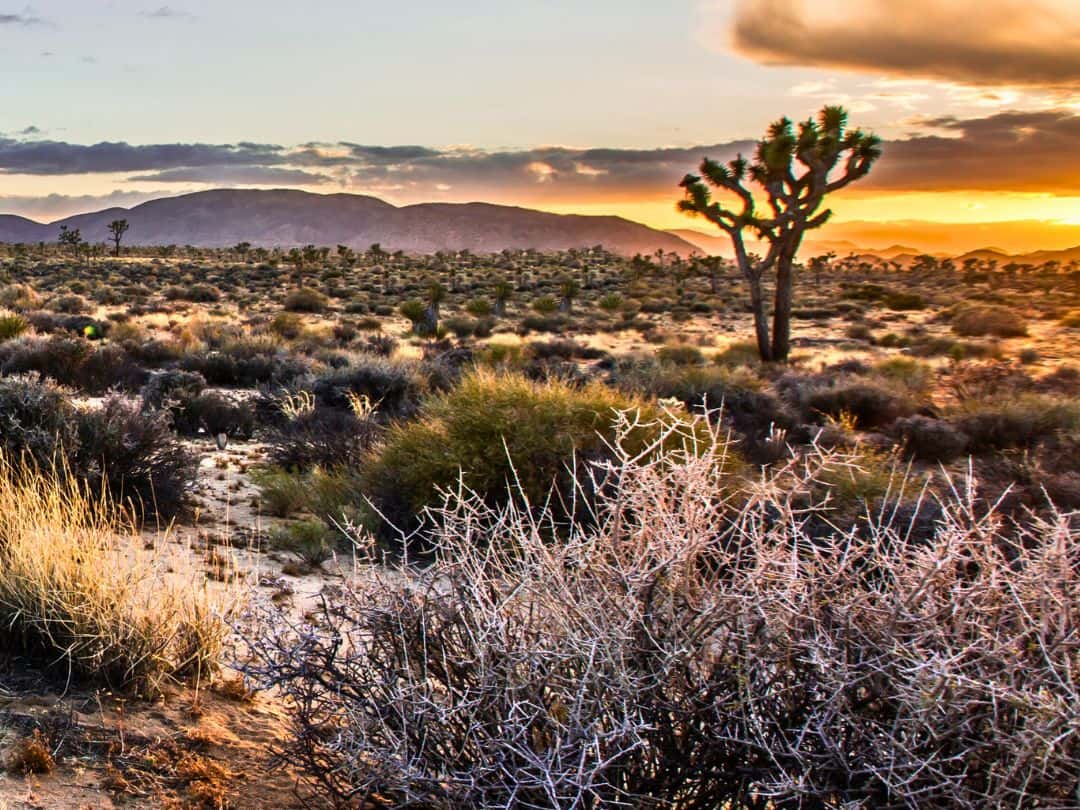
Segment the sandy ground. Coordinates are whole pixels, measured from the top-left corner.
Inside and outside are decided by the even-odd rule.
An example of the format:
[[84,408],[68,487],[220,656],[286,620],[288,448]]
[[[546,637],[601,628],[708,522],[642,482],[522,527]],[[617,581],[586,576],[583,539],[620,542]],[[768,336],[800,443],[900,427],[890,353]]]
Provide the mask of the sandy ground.
[[[132,701],[102,692],[63,692],[63,684],[39,682],[9,683],[0,676],[0,754],[6,755],[38,725],[50,729],[58,766],[51,773],[34,775],[0,774],[0,808],[209,807],[266,808],[313,806],[296,792],[296,774],[269,768],[269,750],[287,731],[285,714],[271,696],[245,697],[226,672],[223,687],[175,689],[156,702]],[[208,437],[189,444],[199,458],[196,520],[145,539],[161,544],[181,571],[204,571],[211,587],[229,594],[240,594],[253,605],[276,605],[298,620],[314,608],[325,589],[339,588],[345,577],[364,575],[350,558],[332,560],[316,571],[302,571],[292,555],[268,548],[268,535],[275,522],[258,514],[257,491],[247,474],[264,456],[265,446],[256,442],[233,442],[220,451]],[[836,319],[794,322],[795,360],[810,369],[853,358],[871,362],[901,353],[843,337],[847,321]],[[660,320],[659,329],[666,335],[701,347],[706,354],[746,341],[751,332],[749,316],[709,316],[682,323]],[[1053,322],[1032,320],[1028,338],[999,341],[1005,357],[1014,359],[1023,347],[1038,353],[1032,371],[1048,370],[1075,359],[1074,335]],[[570,337],[613,354],[646,354],[658,348],[635,330]],[[922,323],[931,335],[954,338],[947,325],[927,322],[929,312],[893,313],[879,313],[871,327],[878,336]],[[401,355],[419,355],[420,346],[403,335],[404,327],[396,322],[387,330],[401,337]],[[492,342],[521,342],[514,333],[497,333]],[[531,335],[528,339],[543,340],[560,336]],[[948,364],[947,358],[934,358],[932,364]],[[16,661],[7,670],[18,671]]]

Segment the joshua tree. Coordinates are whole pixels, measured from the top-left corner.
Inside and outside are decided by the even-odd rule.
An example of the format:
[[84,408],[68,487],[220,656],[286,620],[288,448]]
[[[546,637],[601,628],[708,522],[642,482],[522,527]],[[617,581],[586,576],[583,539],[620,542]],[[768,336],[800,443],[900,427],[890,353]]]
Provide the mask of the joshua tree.
[[815,272],[815,282],[820,284],[822,273],[828,271],[836,257],[835,252],[829,251],[827,253],[813,257],[809,263],[809,268]]
[[727,263],[721,256],[708,256],[696,260],[699,267],[703,268],[705,273],[709,279],[710,291],[712,295],[717,295],[719,291],[719,283],[722,271],[723,273],[727,267]]
[[436,280],[431,280],[427,286],[427,299],[426,320],[425,329],[427,334],[433,337],[438,335],[438,329],[440,313],[440,304],[445,300],[447,292],[446,288]]
[[83,242],[81,235],[80,229],[69,229],[66,225],[62,225],[60,231],[58,238],[58,242],[61,246],[69,248],[76,257]]
[[497,317],[504,317],[507,303],[512,296],[513,292],[513,286],[507,279],[500,279],[495,282],[493,289],[494,309],[494,315]]
[[[740,155],[725,165],[706,158],[699,168],[704,178],[690,174],[681,181],[685,196],[678,205],[681,211],[706,217],[731,237],[737,265],[749,287],[759,354],[764,361],[786,361],[789,353],[794,260],[806,231],[824,226],[831,214],[830,210],[819,211],[826,196],[865,176],[881,153],[880,140],[874,135],[846,129],[847,113],[841,106],[825,106],[815,119],[800,123],[797,133],[790,119],[783,118],[773,124],[758,145],[753,162]],[[768,273],[775,273],[776,284],[771,342],[761,279]],[[761,258],[751,257],[743,237],[747,230],[766,243],[767,253]],[[710,187],[736,195],[736,208],[729,208],[713,200]],[[748,180],[759,185],[767,198],[768,210],[761,213]],[[831,176],[838,166],[842,167],[836,176]]]
[[337,254],[340,262],[343,269],[351,269],[356,261],[355,251],[346,245],[337,245]]
[[129,222],[125,219],[118,219],[109,223],[107,227],[111,235],[110,237],[114,244],[114,256],[120,257],[121,242],[122,238],[129,229]]
[[562,313],[567,314],[572,313],[573,302],[578,296],[581,290],[581,286],[577,280],[569,276],[565,276],[560,283],[560,289],[561,299],[559,308]]

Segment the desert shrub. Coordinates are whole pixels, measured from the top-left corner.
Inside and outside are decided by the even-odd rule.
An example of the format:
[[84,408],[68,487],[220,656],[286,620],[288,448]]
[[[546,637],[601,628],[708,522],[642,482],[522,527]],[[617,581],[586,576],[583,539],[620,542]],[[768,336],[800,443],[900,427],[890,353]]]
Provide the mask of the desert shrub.
[[370,335],[365,338],[363,345],[363,349],[368,352],[376,355],[388,358],[394,354],[398,347],[398,343],[397,339],[390,335],[380,334],[375,335]]
[[468,313],[479,319],[488,318],[493,313],[493,305],[487,298],[473,298],[467,302],[465,308]]
[[252,471],[251,480],[258,487],[261,497],[261,508],[265,513],[278,518],[287,518],[304,508],[309,495],[306,490],[306,483],[302,475],[276,468],[264,467]]
[[569,324],[569,320],[560,315],[553,315],[542,314],[538,315],[527,315],[521,319],[518,329],[519,333],[525,334],[529,332],[554,333],[560,333],[566,330]]
[[723,350],[714,356],[714,362],[721,365],[733,366],[748,365],[752,366],[760,362],[760,357],[756,345],[749,342],[736,342],[729,345]]
[[887,308],[898,311],[902,311],[921,310],[927,308],[927,303],[924,297],[918,293],[899,291],[887,291],[881,299],[882,302]]
[[959,413],[951,420],[958,429],[970,437],[970,449],[973,453],[1013,448],[1030,448],[1061,433],[1080,429],[1080,404],[1073,398],[1053,395],[1028,393],[1020,395],[982,400],[972,400],[963,404]]
[[359,418],[352,410],[324,407],[319,407],[299,414],[274,428],[267,438],[269,460],[275,466],[292,471],[306,471],[317,466],[327,468],[358,465],[378,435],[379,428],[375,418]]
[[294,312],[282,312],[276,314],[267,326],[270,332],[279,337],[290,340],[298,338],[304,332],[304,322],[300,315]]
[[50,307],[53,311],[68,314],[84,314],[90,311],[91,307],[89,303],[81,295],[73,294],[69,294],[60,296],[50,302]]
[[179,370],[168,370],[153,373],[141,390],[140,395],[145,408],[157,410],[171,407],[173,403],[197,396],[203,392],[206,386],[206,380],[201,374]]
[[183,348],[174,341],[152,339],[139,341],[124,341],[124,348],[134,361],[150,367],[158,367],[179,360],[183,355]]
[[220,300],[220,293],[214,286],[204,283],[197,283],[191,285],[184,290],[181,296],[182,300],[199,303],[212,303]]
[[988,304],[962,306],[952,314],[952,328],[955,333],[965,337],[990,336],[1002,338],[1018,337],[1028,335],[1027,327],[1023,318],[1013,310],[1003,306]]
[[666,399],[671,398],[679,400],[692,412],[722,418],[725,425],[738,433],[740,453],[756,463],[772,461],[783,449],[784,434],[798,424],[797,414],[770,393],[763,389],[762,381],[747,367],[706,366],[668,367],[653,362],[623,359],[616,363],[610,378],[612,384],[625,391]]
[[623,306],[623,298],[617,293],[612,292],[604,295],[598,301],[598,306],[603,310],[607,312],[616,312]]
[[827,419],[853,419],[859,428],[868,429],[888,426],[898,418],[913,413],[916,404],[904,394],[887,387],[854,379],[809,379],[790,374],[778,381],[778,388],[784,397],[791,405],[800,409],[806,421],[821,422]]
[[203,433],[213,437],[223,433],[230,438],[247,439],[253,435],[255,428],[255,417],[252,407],[247,402],[239,401],[225,394],[211,391],[177,398],[169,407],[172,425],[177,432],[184,435],[194,435]]
[[138,518],[155,517],[166,520],[185,512],[196,475],[196,461],[171,431],[168,416],[164,413],[143,411],[137,402],[110,396],[99,409],[80,410],[78,420],[78,445],[74,455],[73,467],[88,484],[98,490],[105,489],[113,502],[122,505]]
[[[597,383],[578,390],[557,379],[538,383],[519,375],[478,370],[467,374],[455,388],[426,401],[417,421],[390,426],[384,441],[361,471],[365,490],[377,510],[399,529],[414,527],[424,508],[438,503],[441,489],[453,487],[460,480],[490,503],[506,497],[508,487],[519,488],[529,500],[540,501],[555,481],[564,491],[573,481],[569,467],[577,457],[584,459],[605,454],[605,439],[612,438],[618,410],[639,408],[646,423],[656,416],[656,408]],[[634,434],[642,442],[651,429],[643,427]]]
[[426,384],[416,364],[411,362],[395,361],[377,356],[361,356],[348,366],[326,372],[316,377],[311,387],[320,404],[326,407],[347,410],[350,406],[350,397],[356,395],[365,397],[377,406],[380,414],[388,418],[407,417],[415,412],[426,389]]
[[543,360],[557,359],[566,361],[580,359],[592,360],[601,358],[605,356],[605,352],[576,341],[567,339],[556,339],[545,341],[532,341],[527,344],[526,351],[531,358]]
[[414,329],[417,329],[426,317],[427,311],[426,305],[420,299],[409,299],[401,304],[399,308],[400,314],[412,323]]
[[149,551],[133,525],[94,489],[88,488],[73,478],[58,478],[14,467],[5,461],[0,462],[0,603],[0,623],[9,648],[23,649],[56,669],[67,681],[154,692],[167,680],[189,676],[205,680],[218,666],[227,628],[222,618],[227,612],[226,600],[209,595],[202,574],[178,569],[176,557],[168,558],[157,545]]
[[99,394],[115,387],[127,389],[139,388],[148,374],[120,345],[93,343],[82,338],[54,335],[49,337],[24,337],[0,344],[0,369],[5,374],[38,373],[57,382],[93,394]]
[[285,526],[276,527],[271,534],[271,543],[276,548],[294,553],[306,565],[312,568],[317,568],[333,557],[334,551],[333,541],[334,535],[321,520],[306,520],[292,523]]
[[554,313],[558,310],[558,302],[552,295],[544,295],[535,299],[531,305],[533,310],[542,315],[550,315]]
[[303,625],[279,613],[264,621],[245,671],[259,686],[285,695],[293,731],[280,754],[330,803],[348,807],[376,794],[390,806],[487,807],[678,807],[682,808],[1070,806],[1077,788],[1080,731],[1075,722],[1080,576],[1080,550],[1066,514],[1028,520],[1015,542],[966,495],[946,500],[931,543],[909,542],[905,525],[880,514],[865,531],[806,535],[806,509],[829,510],[828,503],[808,502],[822,468],[848,463],[836,454],[797,461],[762,478],[740,509],[722,498],[726,447],[718,437],[706,448],[641,457],[636,445],[594,472],[603,479],[592,522],[574,523],[562,544],[546,543],[530,501],[492,507],[469,493],[453,493],[430,530],[436,557],[430,570],[383,568],[349,581]]
[[115,344],[97,344],[95,349],[87,355],[73,379],[68,382],[83,391],[92,394],[102,394],[112,389],[137,390],[148,380],[149,372],[138,364],[123,347]]
[[865,323],[852,323],[845,329],[845,336],[850,339],[862,341],[873,342],[873,333],[871,327]]
[[18,337],[27,331],[30,327],[29,323],[22,315],[10,311],[0,312],[0,341],[6,341]]
[[923,394],[927,393],[934,383],[934,371],[932,367],[915,359],[904,357],[892,357],[878,363],[874,368],[875,374],[894,384],[898,385],[914,393]]
[[704,365],[704,355],[698,347],[686,344],[671,344],[661,347],[657,352],[657,358],[663,363],[680,366]]
[[472,336],[476,330],[477,321],[471,318],[465,317],[451,317],[444,320],[443,324],[447,330],[457,338],[462,339]]
[[274,344],[255,340],[233,342],[216,351],[203,351],[183,356],[180,362],[181,369],[201,373],[210,385],[249,387],[267,383],[286,384],[308,372],[308,367],[301,359],[287,354]]
[[77,378],[80,368],[94,349],[88,341],[75,337],[52,336],[47,338],[39,337],[26,337],[7,342],[0,347],[0,368],[5,375],[35,372],[64,384],[70,384]]
[[286,294],[283,304],[285,309],[290,312],[319,313],[324,312],[328,305],[328,297],[317,290],[301,287]]
[[0,305],[7,309],[24,312],[38,308],[41,304],[41,297],[29,286],[22,284],[9,284],[0,289]]
[[52,470],[56,463],[63,463],[67,452],[75,450],[78,443],[76,412],[70,401],[68,392],[34,376],[0,378],[0,447],[3,457],[19,463],[24,459],[43,470]]
[[915,415],[897,420],[894,430],[904,443],[906,451],[914,458],[927,461],[942,462],[952,461],[966,452],[971,439],[959,429],[947,421],[921,415]]

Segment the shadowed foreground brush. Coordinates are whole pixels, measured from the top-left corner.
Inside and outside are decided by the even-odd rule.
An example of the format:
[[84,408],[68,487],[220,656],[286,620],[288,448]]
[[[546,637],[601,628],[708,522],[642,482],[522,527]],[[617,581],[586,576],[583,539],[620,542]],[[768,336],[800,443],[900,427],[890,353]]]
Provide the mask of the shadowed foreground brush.
[[[709,443],[684,453],[662,435],[650,451],[632,454],[615,448],[612,461],[597,467],[591,519],[561,527],[553,544],[550,517],[515,501],[495,509],[467,491],[451,492],[433,520],[437,562],[422,573],[406,569],[367,572],[325,603],[316,624],[264,623],[247,672],[264,687],[281,689],[289,703],[294,734],[280,756],[302,767],[326,798],[340,805],[455,808],[742,807],[1076,807],[1079,767],[1080,546],[1069,515],[1056,514],[1008,532],[993,513],[978,514],[972,487],[958,483],[941,502],[941,516],[932,540],[915,539],[887,507],[857,529],[808,533],[803,526],[831,508],[813,497],[821,482],[858,463],[854,457],[814,450],[730,497],[722,495],[727,442],[715,432]],[[686,423],[666,427],[693,437]]]
[[0,457],[0,630],[11,643],[68,673],[70,679],[101,681],[110,686],[151,690],[165,678],[193,676],[204,677],[216,669],[227,627],[223,620],[224,600],[210,596],[204,584],[171,570],[176,561],[164,560],[159,549],[148,550],[127,515],[64,474],[55,479],[28,467],[17,468]]

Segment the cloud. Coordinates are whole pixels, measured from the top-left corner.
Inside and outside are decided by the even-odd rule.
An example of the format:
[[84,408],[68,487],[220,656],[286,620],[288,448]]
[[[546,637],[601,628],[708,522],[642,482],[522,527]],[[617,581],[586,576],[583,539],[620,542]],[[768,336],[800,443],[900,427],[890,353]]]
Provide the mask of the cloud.
[[171,169],[130,177],[129,182],[177,183],[182,182],[229,186],[234,185],[257,185],[304,186],[322,185],[333,182],[333,178],[326,175],[301,170],[275,167],[247,166],[225,166],[221,167],[204,167]]
[[1080,89],[1080,17],[1072,0],[870,0],[737,0],[730,26],[731,41],[737,51],[764,64],[812,66],[898,76],[919,77],[978,86],[988,85]]
[[983,118],[959,119],[951,116],[915,119],[911,122],[916,131],[912,136],[886,144],[884,157],[860,187],[867,189],[912,190],[929,191],[968,190],[1080,194],[1080,115],[1064,111],[1038,111],[1034,112],[1002,112]]
[[57,175],[144,171],[158,171],[171,168],[241,165],[273,165],[283,163],[285,150],[281,147],[246,143],[233,145],[188,144],[133,145],[122,142],[104,142],[92,145],[81,145],[49,140],[27,141],[0,137],[0,173],[14,174]]
[[[130,183],[266,186],[327,187],[385,196],[402,203],[433,199],[483,200],[521,204],[610,203],[677,198],[679,180],[708,156],[719,161],[754,151],[751,139],[699,146],[646,149],[547,147],[519,150],[487,151],[470,147],[372,146],[341,142],[289,146],[255,143],[134,145],[120,142],[87,145],[9,136],[0,138],[0,174],[48,176],[124,174]],[[854,187],[862,192],[939,191],[970,190],[1080,194],[1080,115],[1067,109],[996,113],[983,117],[929,117],[909,119],[907,136],[885,143],[884,155],[869,177]]]
[[40,17],[27,13],[15,14],[7,13],[5,14],[0,14],[0,25],[17,26],[21,26],[28,27],[46,25],[46,21]]
[[196,15],[188,11],[177,9],[167,5],[163,5],[153,10],[139,12],[140,16],[153,19],[166,20],[192,20],[196,19]]

